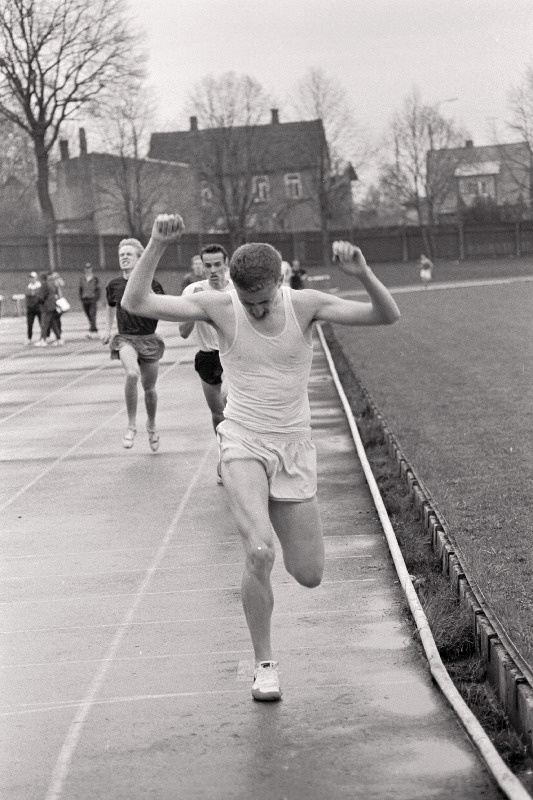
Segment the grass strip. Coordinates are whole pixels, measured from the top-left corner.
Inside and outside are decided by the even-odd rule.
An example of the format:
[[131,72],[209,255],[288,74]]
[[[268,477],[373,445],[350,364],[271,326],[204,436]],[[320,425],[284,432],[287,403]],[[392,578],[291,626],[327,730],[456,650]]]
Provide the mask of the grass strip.
[[[533,759],[529,756],[526,745],[514,729],[487,680],[485,666],[476,649],[475,633],[471,614],[459,601],[442,569],[441,559],[433,549],[430,536],[424,527],[420,515],[408,487],[400,475],[396,461],[391,457],[381,424],[367,400],[364,392],[330,326],[324,324],[323,331],[358,428],[370,464],[390,519],[395,531],[402,554],[427,618],[442,660],[459,692],[484,729],[503,760],[528,791],[533,791]],[[405,617],[411,618],[407,602],[404,608]],[[413,625],[413,637],[417,640],[417,632]]]

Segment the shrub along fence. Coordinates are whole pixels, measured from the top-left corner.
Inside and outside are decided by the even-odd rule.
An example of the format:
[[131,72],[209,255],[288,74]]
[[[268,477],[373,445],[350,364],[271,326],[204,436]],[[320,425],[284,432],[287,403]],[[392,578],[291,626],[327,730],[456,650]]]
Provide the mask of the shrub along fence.
[[[528,255],[533,253],[533,220],[513,223],[496,223],[489,225],[449,225],[436,227],[433,232],[434,258],[452,260]],[[418,226],[384,228],[367,228],[331,231],[329,235],[331,243],[336,239],[348,239],[357,243],[363,250],[369,263],[406,262],[415,261],[424,250],[422,232]],[[81,270],[86,262],[90,262],[96,270],[118,270],[117,247],[123,236],[72,234],[57,234],[55,247],[57,270]],[[44,236],[0,237],[0,271],[47,271],[51,262],[50,255],[53,251],[53,242]],[[321,231],[304,231],[293,233],[250,233],[247,241],[266,241],[278,249],[288,262],[297,257],[305,267],[322,266]],[[188,270],[192,256],[208,243],[218,241],[230,251],[229,234],[184,233],[180,242],[168,247],[161,260],[162,269]]]

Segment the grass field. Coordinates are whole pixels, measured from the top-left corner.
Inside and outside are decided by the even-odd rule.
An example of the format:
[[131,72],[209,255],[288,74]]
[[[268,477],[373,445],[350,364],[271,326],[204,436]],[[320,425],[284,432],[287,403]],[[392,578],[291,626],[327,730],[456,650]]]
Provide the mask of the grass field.
[[403,318],[392,328],[351,329],[335,326],[335,334],[358,377],[370,392],[399,441],[406,456],[432,494],[465,557],[466,566],[522,654],[533,667],[533,513],[533,321],[533,283],[525,281],[511,284],[398,292],[397,299]]
[[[435,282],[454,280],[467,280],[504,277],[520,275],[533,276],[533,258],[506,258],[469,261],[465,262],[448,261],[436,262],[434,273]],[[372,264],[373,270],[387,286],[419,285],[419,268],[417,262],[402,263]],[[2,309],[2,316],[12,316],[16,314],[16,304],[12,299],[13,294],[23,292],[28,281],[28,272],[0,270],[0,293],[4,298]],[[341,291],[354,288],[354,280],[340,271],[337,266],[329,265],[325,267],[309,269],[309,276],[328,275],[328,280],[308,283],[311,288],[330,288]],[[157,276],[168,294],[178,294],[185,271],[158,271]],[[64,293],[71,303],[78,306],[78,287],[82,270],[72,271],[65,270],[61,272],[66,282]],[[117,264],[117,270],[97,271],[103,286],[119,273]]]

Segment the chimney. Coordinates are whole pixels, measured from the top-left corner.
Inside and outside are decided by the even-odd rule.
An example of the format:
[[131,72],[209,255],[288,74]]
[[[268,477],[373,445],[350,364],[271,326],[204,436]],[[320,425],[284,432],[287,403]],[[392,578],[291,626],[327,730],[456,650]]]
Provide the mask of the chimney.
[[87,142],[85,130],[82,126],[79,130],[79,148],[81,157],[87,156]]
[[279,110],[276,108],[272,108],[271,111],[271,124],[279,124]]
[[60,153],[61,161],[64,161],[69,160],[69,145],[68,140],[63,139],[59,141],[60,149]]
[[465,147],[468,148],[473,148],[473,140],[469,139],[465,141]]
[[190,130],[193,131],[197,131],[198,129],[198,123],[197,116],[190,116]]

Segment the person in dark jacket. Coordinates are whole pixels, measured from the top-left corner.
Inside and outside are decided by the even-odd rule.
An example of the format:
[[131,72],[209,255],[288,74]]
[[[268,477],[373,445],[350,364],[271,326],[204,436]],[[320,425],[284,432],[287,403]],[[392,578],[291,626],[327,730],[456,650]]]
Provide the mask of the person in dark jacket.
[[37,272],[30,272],[30,280],[25,291],[26,316],[27,322],[27,334],[28,344],[32,344],[33,327],[36,318],[40,327],[41,319],[41,311],[39,303],[39,290],[42,285],[38,278]]
[[305,288],[305,285],[307,273],[306,270],[301,267],[299,260],[295,258],[292,262],[292,273],[290,279],[290,284],[291,288],[296,289],[301,289]]
[[79,287],[79,297],[83,307],[86,316],[89,322],[89,331],[86,335],[88,339],[98,339],[97,316],[97,305],[100,298],[100,289],[99,278],[93,272],[91,263],[86,263],[84,269],[84,276],[81,277]]
[[41,281],[42,285],[39,291],[39,302],[41,310],[41,339],[35,343],[35,346],[45,347],[49,344],[47,340],[53,331],[56,339],[51,342],[52,346],[60,346],[64,344],[62,337],[61,317],[57,310],[56,303],[60,291],[51,275],[43,272],[41,275]]

